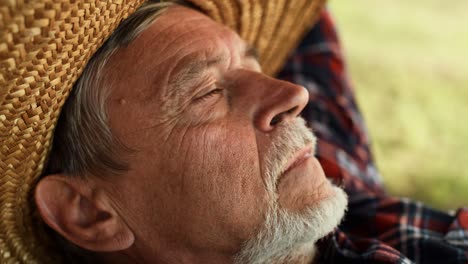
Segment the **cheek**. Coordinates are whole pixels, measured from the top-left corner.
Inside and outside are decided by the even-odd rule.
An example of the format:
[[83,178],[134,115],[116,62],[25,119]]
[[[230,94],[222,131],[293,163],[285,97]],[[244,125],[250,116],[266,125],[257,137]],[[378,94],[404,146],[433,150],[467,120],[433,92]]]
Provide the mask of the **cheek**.
[[[187,130],[182,139],[178,153],[185,153],[179,159],[170,161],[172,166],[184,169],[180,170],[183,198],[187,214],[193,221],[196,227],[198,218],[202,221],[215,221],[212,225],[240,235],[238,228],[248,233],[240,236],[249,236],[251,230],[255,228],[261,220],[266,206],[266,193],[260,169],[255,135],[252,130],[245,127],[234,128],[223,125],[209,125]],[[211,220],[206,216],[212,216]]]
[[180,165],[184,168],[182,174],[191,179],[192,184],[188,188],[193,187],[192,194],[197,193],[205,197],[209,194],[216,196],[222,196],[224,201],[228,199],[243,200],[250,194],[253,188],[257,188],[262,182],[259,166],[257,150],[255,139],[250,132],[240,129],[230,129],[226,127],[213,125],[208,125],[203,127],[188,130],[182,141],[180,153],[185,153]]

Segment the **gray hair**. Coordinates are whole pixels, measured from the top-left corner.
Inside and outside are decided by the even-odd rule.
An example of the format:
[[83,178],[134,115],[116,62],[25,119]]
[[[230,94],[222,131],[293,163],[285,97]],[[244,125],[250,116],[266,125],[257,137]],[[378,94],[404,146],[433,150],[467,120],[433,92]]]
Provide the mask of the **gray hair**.
[[[75,84],[70,95],[63,108],[54,133],[53,143],[43,175],[59,173],[69,176],[83,176],[90,175],[101,176],[120,173],[128,170],[128,164],[123,157],[132,150],[120,142],[112,133],[108,124],[106,102],[111,89],[103,83],[102,72],[108,60],[118,49],[126,46],[139,36],[146,28],[170,6],[175,3],[185,4],[181,1],[163,1],[153,0],[145,3],[140,7],[123,22],[118,27],[105,43],[91,58],[80,77]],[[68,263],[95,263],[97,256],[92,252],[79,248],[63,238],[50,228],[44,227],[57,244],[57,248],[66,259]]]
[[121,24],[104,44],[89,61],[81,76],[75,84],[72,91],[63,108],[55,130],[52,148],[49,157],[45,174],[52,174],[59,173],[72,176],[94,175],[99,176],[119,173],[128,170],[128,165],[123,156],[133,151],[123,144],[113,135],[107,122],[106,101],[111,90],[102,82],[102,72],[112,54],[120,48],[127,46],[132,41],[143,31],[165,10],[174,2],[149,1],[143,4],[136,12],[131,15]]

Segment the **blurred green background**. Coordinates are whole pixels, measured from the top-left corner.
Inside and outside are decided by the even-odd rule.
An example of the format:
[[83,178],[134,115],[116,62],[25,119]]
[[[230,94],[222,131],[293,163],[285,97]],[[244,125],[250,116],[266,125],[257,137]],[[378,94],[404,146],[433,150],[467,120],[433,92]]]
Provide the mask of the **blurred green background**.
[[377,0],[331,0],[328,5],[336,20],[348,63],[348,68],[357,93],[358,100],[373,141],[373,149],[379,168],[390,193],[423,201],[434,207],[441,209],[454,209],[468,204],[468,0],[452,0],[448,2],[441,0],[395,0],[391,1]]

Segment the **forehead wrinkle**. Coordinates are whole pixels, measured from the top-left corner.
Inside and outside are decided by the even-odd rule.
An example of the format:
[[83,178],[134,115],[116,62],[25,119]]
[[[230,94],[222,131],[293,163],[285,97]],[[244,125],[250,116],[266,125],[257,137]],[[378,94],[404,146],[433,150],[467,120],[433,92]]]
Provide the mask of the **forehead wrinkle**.
[[[206,57],[202,59],[198,58],[191,60],[186,65],[182,67],[182,69],[170,75],[169,80],[169,88],[172,89],[179,90],[184,87],[188,87],[188,83],[193,80],[197,79],[202,76],[204,72],[210,68],[221,63],[226,60],[226,56],[219,55],[212,58],[206,58]],[[190,55],[186,57],[191,57]]]
[[[193,30],[187,30],[191,28],[190,25],[195,29],[199,30],[210,27],[208,25],[202,26],[195,26],[199,24],[195,21],[198,21],[204,19],[204,17],[200,18],[201,17],[188,17],[180,21],[175,21],[166,25],[158,30],[155,34],[152,34],[152,38],[149,38],[149,44],[154,43],[161,43],[161,40],[165,40],[172,39],[169,41],[163,41],[164,47],[163,45],[163,49],[178,42],[182,38],[184,38],[186,34],[191,34]],[[186,33],[178,34],[180,31],[180,23],[188,23],[189,27],[185,26]],[[177,35],[174,39],[173,35]]]
[[[230,60],[228,54],[211,56],[212,47],[206,48],[207,45],[201,45],[202,49],[199,51],[199,55],[194,55],[197,51],[191,53],[185,56],[185,58],[177,59],[177,55],[190,49],[194,42],[207,42],[206,37],[214,37],[211,41],[217,42],[223,38],[217,34],[209,36],[210,29],[217,24],[213,23],[196,26],[198,32],[203,31],[199,34],[194,34],[192,30],[185,31],[181,31],[179,27],[181,23],[166,23],[148,38],[142,45],[146,51],[145,58],[149,58],[148,51],[159,58],[155,64],[155,57],[152,58],[152,62],[147,60],[139,60],[145,65],[144,69],[140,69],[142,74],[144,74],[150,85],[150,89],[149,96],[143,97],[145,101],[158,97],[165,104],[175,107],[174,103],[183,103],[180,98],[187,93],[189,88],[193,88],[188,84],[192,81],[203,76],[203,73],[212,66]],[[201,18],[187,18],[184,21],[195,27],[194,22],[201,20]],[[180,46],[175,51],[169,47]],[[165,49],[172,50],[170,54],[165,53]],[[185,66],[182,64],[188,61]],[[156,24],[162,20],[157,20]],[[176,57],[176,61],[171,60]],[[192,57],[194,59],[186,59]]]
[[[154,45],[160,45],[158,48],[158,54],[161,55],[165,54],[164,50],[171,46],[182,44],[180,48],[172,53],[175,54],[188,47],[192,46],[192,43],[201,40],[206,42],[206,38],[200,37],[186,42],[187,35],[193,34],[193,30],[187,30],[181,34],[180,27],[180,21],[176,21],[173,23],[166,24],[162,27],[146,41],[141,50],[151,50],[155,48]],[[194,59],[194,63],[190,63],[187,69],[175,73],[169,72],[168,79],[166,75],[165,81],[158,78],[151,80],[152,87],[156,86],[153,84],[168,84],[168,88],[174,88],[178,90],[191,80],[195,79],[197,77],[207,69],[213,65],[218,64],[229,59],[221,56],[217,56],[213,58],[202,60]],[[214,26],[220,26],[208,18],[203,16],[204,17],[187,17],[182,20],[185,24],[191,25],[199,31],[202,31],[206,34]],[[156,64],[152,67],[145,67],[146,71],[143,72],[148,76],[153,75],[152,72],[160,72],[159,68],[164,67],[164,64],[174,55],[166,55],[164,60]],[[211,23],[199,26],[196,22],[202,20],[210,20]],[[157,24],[162,20],[158,20],[153,23]],[[177,64],[171,71],[178,68]],[[165,93],[167,89],[162,88],[164,93]],[[151,91],[152,95],[155,91]],[[167,96],[163,94],[163,98]],[[148,55],[146,52],[145,57]],[[208,53],[208,51],[203,52]]]
[[[157,27],[157,31],[154,33],[142,33],[145,34],[149,34],[153,35],[153,38],[150,38],[149,41],[153,42],[158,39],[154,39],[161,37],[157,35],[163,34],[165,38],[169,36],[174,34],[174,32],[178,32],[180,30],[174,29],[180,27],[180,24],[197,25],[196,21],[203,19],[196,16],[185,16],[184,18],[177,20],[172,17],[174,16],[170,14],[175,11],[171,9],[175,8],[170,6],[169,10],[153,21],[150,27]],[[144,30],[147,31],[149,30]]]
[[[162,90],[159,94],[159,100],[162,112],[171,115],[177,114],[179,112],[184,108],[189,97],[188,94],[193,85],[189,85],[192,81],[200,78],[210,67],[219,63],[225,60],[226,56],[215,56],[210,58],[199,54],[190,53],[177,62],[175,62],[176,66],[173,67],[169,73],[164,75],[167,80],[164,80],[165,86],[161,88]],[[186,60],[189,64],[185,64]],[[154,93],[159,93],[155,91]]]
[[[180,32],[177,28],[180,25],[173,24],[170,26],[166,27],[161,31],[153,35],[150,41],[149,40],[145,46],[150,52],[155,49],[158,50],[157,54],[165,57],[158,63],[148,63],[154,65],[151,67],[147,67],[147,71],[154,72],[162,72],[158,69],[167,67],[167,62],[184,50],[193,46],[193,42],[200,41],[200,40],[206,42],[206,38],[198,37],[200,38],[190,38],[190,41],[187,41],[187,36],[194,33],[190,31],[179,34],[174,34],[174,30]],[[186,82],[190,78],[196,77],[196,74],[202,72],[204,67],[206,68],[214,64],[219,63],[223,59],[217,58],[218,59],[209,60],[204,63],[207,65],[202,65],[204,62],[196,59],[193,60],[197,62],[200,61],[200,63],[193,63],[197,65],[191,65],[191,72],[184,71],[189,74],[182,79],[179,73],[175,76],[178,80],[171,81],[173,75],[172,71],[179,66],[172,67],[168,75],[170,77],[163,80],[156,78],[152,81],[154,88],[154,84],[161,84],[161,80],[165,84],[171,84],[173,85]],[[170,54],[166,54],[165,50],[172,46],[181,46]],[[208,28],[208,26],[203,26],[198,29]],[[194,21],[199,19],[190,19]],[[208,53],[208,51],[204,51],[202,52]],[[148,54],[144,57],[146,58]],[[183,59],[178,60],[182,61]],[[153,57],[152,61],[154,61]]]
[[[199,77],[211,67],[223,63],[229,59],[224,50],[215,52],[212,46],[212,42],[218,42],[212,39],[209,44],[205,44],[201,46],[203,48],[194,50],[182,56],[177,61],[177,63],[169,72],[168,88],[177,90],[181,88],[191,81]],[[172,57],[184,52],[183,51],[197,45],[193,43],[201,42],[205,43],[207,42],[206,38],[200,37],[192,38],[191,41],[182,41],[180,47],[174,52]]]

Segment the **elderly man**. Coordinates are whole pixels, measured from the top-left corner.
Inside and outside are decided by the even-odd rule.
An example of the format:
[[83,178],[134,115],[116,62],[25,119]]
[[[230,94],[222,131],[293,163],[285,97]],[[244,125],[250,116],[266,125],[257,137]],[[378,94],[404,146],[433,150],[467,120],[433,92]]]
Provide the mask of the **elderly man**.
[[[366,134],[343,68],[343,63],[333,25],[327,12],[322,10],[319,22],[305,37],[276,79],[263,74],[256,49],[231,29],[215,21],[190,5],[152,2],[143,5],[118,27],[85,67],[63,109],[54,134],[54,140],[45,171],[34,189],[34,202],[55,246],[54,254],[60,254],[64,261],[82,263],[313,263],[410,263],[414,261],[424,263],[464,263],[468,260],[466,232],[468,221],[466,211],[459,211],[456,217],[424,208],[418,203],[387,197],[373,165]],[[343,187],[349,197],[349,212],[341,224],[348,202],[346,193],[335,183]]]
[[[276,261],[311,261],[315,242],[335,228],[343,216],[346,200],[342,190],[330,184],[314,156],[315,139],[298,116],[307,103],[308,93],[303,87],[271,78],[263,74],[252,50],[236,33],[194,10],[184,7],[175,6],[162,10],[160,16],[124,47],[116,49],[108,59],[99,56],[89,64],[78,83],[80,92],[64,110],[65,124],[60,123],[55,135],[57,149],[52,151],[50,174],[41,180],[36,189],[36,202],[44,221],[66,239],[82,248],[96,252],[111,252],[102,257],[109,263],[120,261],[151,263],[229,263],[236,255],[239,263],[272,263]],[[110,132],[124,147],[118,148],[98,138],[105,131],[92,116],[102,114],[90,106],[93,96],[102,96],[105,92]],[[96,84],[87,76],[103,61],[108,61],[97,77],[99,85],[108,91],[95,95]],[[116,170],[124,166],[110,166],[102,159],[107,155],[112,164],[126,163],[126,169]],[[131,36],[137,25],[132,23],[121,31]],[[108,41],[120,46],[118,34]],[[115,151],[112,156],[102,147],[107,145]],[[104,54],[113,47],[109,44],[100,50]],[[137,11],[135,20],[147,20]],[[73,127],[73,123],[88,124],[88,127]],[[85,111],[91,111],[88,118]]]

